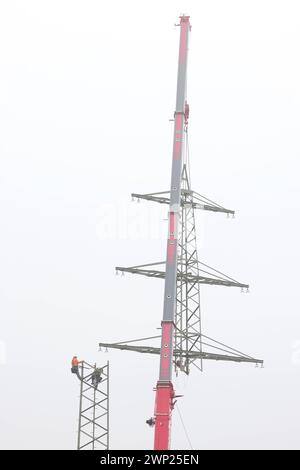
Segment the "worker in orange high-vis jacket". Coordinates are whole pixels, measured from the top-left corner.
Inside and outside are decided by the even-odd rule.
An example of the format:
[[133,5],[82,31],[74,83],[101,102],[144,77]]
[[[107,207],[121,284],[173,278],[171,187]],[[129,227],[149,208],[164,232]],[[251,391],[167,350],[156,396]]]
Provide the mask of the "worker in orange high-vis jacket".
[[79,368],[79,364],[80,364],[84,361],[79,361],[77,357],[78,356],[74,356],[72,359],[72,366],[71,370],[73,374],[74,373],[78,374]]

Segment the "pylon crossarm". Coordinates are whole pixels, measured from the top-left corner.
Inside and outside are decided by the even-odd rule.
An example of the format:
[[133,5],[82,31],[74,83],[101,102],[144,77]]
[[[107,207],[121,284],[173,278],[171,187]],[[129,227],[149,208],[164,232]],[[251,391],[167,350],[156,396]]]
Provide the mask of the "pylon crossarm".
[[[229,355],[217,354],[202,352],[196,353],[198,352],[194,352],[190,355],[192,359],[200,358],[205,360],[225,361],[242,363],[246,363],[263,364],[263,361],[258,359],[245,357],[246,356]],[[175,350],[175,354],[176,356],[176,352]]]
[[109,349],[127,350],[141,353],[156,354],[160,354],[160,348],[148,346],[135,346],[122,343],[99,343],[99,348],[103,347]]
[[[217,285],[231,287],[238,287],[242,289],[250,289],[248,284],[241,283],[223,274],[217,274],[220,272],[215,270],[211,273],[209,271],[199,268],[199,272],[200,271],[205,274],[208,274],[209,276],[196,275],[191,273],[185,274],[184,272],[178,271],[177,276],[177,280],[182,280],[189,283],[195,283],[211,285]],[[143,269],[148,266],[150,267],[152,266],[165,265],[165,263],[155,263],[151,264],[131,267],[116,267],[116,272],[120,272],[124,273],[127,272],[133,274],[138,274],[143,276],[156,278],[165,279],[165,270],[149,269]],[[199,267],[200,265],[207,266],[199,262]],[[180,267],[180,259],[178,264]]]
[[166,196],[168,194],[169,196],[170,192],[168,191],[164,191],[164,192],[148,194],[140,194],[132,193],[131,195],[133,199],[135,198],[138,200],[142,199],[160,203],[163,204],[169,204],[170,202],[170,198]]
[[[198,351],[190,351],[188,352],[176,349],[175,349],[173,354],[175,358],[178,357],[182,357],[187,358],[193,360],[199,359],[221,361],[235,362],[242,363],[246,363],[263,364],[262,360],[250,357],[246,355],[240,354],[217,354],[208,352]],[[158,347],[144,346],[135,346],[122,343],[99,343],[99,347],[104,347],[108,349],[114,349],[132,351],[140,353],[153,354],[159,355],[162,349]],[[213,345],[207,345],[213,348]]]
[[[177,327],[175,327],[176,333],[176,337],[182,341],[186,341],[188,345],[185,349],[184,353],[181,348],[179,348],[182,353],[182,356],[186,355],[190,359],[192,358],[193,360],[197,359],[198,354],[203,352],[201,347],[205,346],[219,352],[217,353],[218,358],[220,355],[219,351],[226,354],[221,354],[221,358],[236,357],[240,363],[240,358],[246,359],[243,362],[263,363],[263,361],[259,360],[225,344],[201,333],[201,334],[191,332],[188,335]],[[208,351],[203,354],[209,354],[213,356],[212,359],[217,355]],[[203,356],[202,359],[206,359]],[[207,359],[211,359],[208,356]]]
[[[220,212],[233,215],[235,214],[235,211],[226,208],[191,190],[188,191],[189,196],[189,200],[186,200],[187,190],[182,190],[181,207],[191,207],[195,209],[198,209],[215,212]],[[170,196],[166,197],[171,193],[168,191],[164,191],[159,193],[141,194],[133,193],[131,195],[133,199],[135,198],[138,200],[142,199],[168,205],[170,204]]]
[[210,210],[216,212],[222,212],[233,215],[235,214],[235,211],[226,208],[211,200],[200,194],[195,191],[192,191],[193,197],[194,202],[199,205],[199,207],[196,208],[201,208],[205,210]]

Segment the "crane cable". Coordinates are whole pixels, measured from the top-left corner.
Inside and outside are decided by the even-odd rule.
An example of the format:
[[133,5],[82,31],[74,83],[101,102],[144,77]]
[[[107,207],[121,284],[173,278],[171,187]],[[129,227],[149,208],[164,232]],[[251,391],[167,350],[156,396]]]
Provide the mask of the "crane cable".
[[183,429],[189,444],[191,450],[194,450],[188,433],[185,425],[183,419],[182,415],[179,408],[178,403],[175,404],[177,405],[175,405],[179,415],[181,423],[183,427]]

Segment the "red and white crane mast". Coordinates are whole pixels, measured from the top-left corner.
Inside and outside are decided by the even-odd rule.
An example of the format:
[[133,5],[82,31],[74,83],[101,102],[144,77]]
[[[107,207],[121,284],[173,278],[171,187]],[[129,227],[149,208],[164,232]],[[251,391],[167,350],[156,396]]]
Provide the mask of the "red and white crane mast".
[[174,128],[170,201],[168,221],[168,233],[164,298],[164,304],[162,324],[162,332],[159,377],[156,388],[155,415],[155,427],[154,450],[161,450],[169,449],[170,445],[171,418],[174,399],[174,391],[172,379],[174,336],[174,321],[176,305],[177,260],[178,256],[178,233],[181,202],[181,182],[184,145],[184,128],[188,110],[188,106],[186,102],[187,60],[189,36],[191,28],[189,17],[182,15],[180,19],[180,39],[178,65],[176,109],[174,115]]

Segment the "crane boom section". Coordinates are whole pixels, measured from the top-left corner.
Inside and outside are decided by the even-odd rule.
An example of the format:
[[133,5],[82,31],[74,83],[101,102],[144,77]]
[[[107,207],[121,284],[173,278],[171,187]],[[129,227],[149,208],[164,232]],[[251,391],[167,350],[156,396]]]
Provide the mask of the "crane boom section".
[[168,220],[168,231],[164,299],[161,345],[159,378],[156,389],[155,416],[155,431],[154,446],[155,450],[165,450],[170,448],[170,435],[171,417],[173,406],[174,391],[172,383],[173,352],[174,342],[174,320],[176,305],[176,290],[178,245],[178,232],[181,201],[181,180],[184,143],[184,129],[185,123],[186,101],[187,61],[189,36],[191,27],[188,16],[180,16],[180,39],[178,65],[177,85],[176,108],[174,116],[174,124],[173,147],[169,213]]

